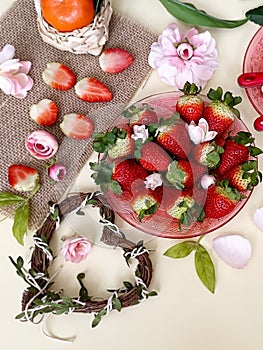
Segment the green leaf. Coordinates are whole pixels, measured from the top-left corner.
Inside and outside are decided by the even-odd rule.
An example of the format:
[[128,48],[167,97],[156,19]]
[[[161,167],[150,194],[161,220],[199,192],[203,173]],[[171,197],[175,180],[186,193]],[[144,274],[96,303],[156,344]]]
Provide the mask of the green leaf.
[[178,258],[183,258],[189,255],[192,251],[196,249],[198,245],[196,242],[192,241],[186,241],[179,243],[169,248],[164,254],[166,256],[177,259]]
[[115,309],[120,312],[122,308],[122,306],[121,302],[119,298],[113,298],[112,301],[112,303]]
[[26,199],[18,195],[7,192],[4,192],[0,193],[0,207],[1,207],[9,205],[16,205],[21,203],[25,201],[26,201]]
[[178,0],[160,0],[160,1],[170,14],[177,18],[183,22],[188,23],[193,25],[210,27],[225,28],[234,28],[242,25],[246,23],[252,16],[239,20],[227,20],[221,19],[211,16],[205,12],[196,8],[193,4],[189,3],[185,3]]
[[263,24],[263,6],[259,6],[259,7],[253,9],[246,12],[246,18],[247,16],[250,20],[251,21],[262,26]]
[[20,244],[23,245],[23,239],[28,227],[29,213],[29,202],[25,202],[15,210],[14,222],[12,228],[13,235]]
[[208,252],[203,246],[199,244],[196,250],[195,255],[195,265],[196,271],[198,276],[202,282],[208,289],[210,291],[214,294],[215,286],[215,272],[214,265]]

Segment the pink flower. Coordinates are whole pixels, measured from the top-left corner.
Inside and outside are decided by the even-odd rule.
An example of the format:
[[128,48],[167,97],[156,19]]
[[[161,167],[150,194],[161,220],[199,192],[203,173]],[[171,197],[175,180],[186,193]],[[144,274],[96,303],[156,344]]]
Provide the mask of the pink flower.
[[56,182],[62,181],[64,178],[66,174],[66,167],[62,164],[56,163],[52,165],[48,168],[48,174],[50,178]]
[[178,89],[182,89],[186,81],[193,83],[203,88],[212,77],[218,65],[217,59],[218,55],[216,44],[209,31],[199,34],[195,28],[191,28],[184,35],[180,30],[176,24],[172,24],[162,31],[164,32],[159,36],[158,41],[152,44],[148,60],[150,66],[156,69],[161,80],[167,84],[175,87]]
[[58,143],[55,137],[48,132],[43,130],[36,130],[31,133],[26,139],[25,144],[26,149],[30,152],[32,156],[38,159],[48,159],[50,158],[57,152],[58,148]]
[[200,182],[203,189],[207,189],[214,184],[215,184],[216,180],[214,176],[212,175],[204,174],[201,179],[201,182]]
[[133,134],[130,136],[135,140],[141,139],[142,141],[142,143],[144,143],[146,139],[147,139],[149,135],[149,131],[148,130],[145,126],[146,125],[134,125],[133,130]]
[[61,252],[64,256],[66,260],[66,261],[70,261],[74,263],[78,263],[85,259],[91,250],[91,243],[84,237],[72,237],[65,240],[62,245]]
[[146,188],[150,188],[151,190],[155,190],[157,187],[162,186],[162,182],[161,175],[157,173],[150,174],[152,175],[147,176],[144,183]]
[[200,119],[197,126],[192,120],[190,124],[186,124],[186,128],[188,129],[188,133],[191,140],[194,144],[199,144],[213,139],[216,137],[217,133],[216,131],[209,131],[209,126],[205,118],[200,118]]
[[13,96],[17,98],[24,98],[27,96],[27,92],[32,88],[33,84],[32,78],[27,75],[31,67],[31,61],[21,61],[18,59],[14,59],[15,49],[12,45],[6,44],[0,53],[0,88],[5,94]]

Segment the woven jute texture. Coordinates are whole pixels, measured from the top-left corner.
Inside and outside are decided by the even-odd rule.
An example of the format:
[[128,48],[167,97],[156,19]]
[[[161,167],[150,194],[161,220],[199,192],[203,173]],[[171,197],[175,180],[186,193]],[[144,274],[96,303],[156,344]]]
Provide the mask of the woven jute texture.
[[[131,99],[149,72],[148,56],[152,42],[156,41],[156,35],[121,14],[113,13],[109,30],[109,40],[105,47],[120,47],[132,53],[135,58],[134,63],[122,73],[113,75],[105,73],[100,69],[98,59],[90,54],[76,55],[72,53],[59,50],[43,42],[37,29],[37,17],[33,0],[17,0],[13,5],[0,19],[0,45],[1,49],[5,44],[12,44],[16,49],[15,57],[33,62],[30,74],[34,81],[34,86],[25,99],[19,99],[6,95],[0,90],[0,123],[1,127],[0,148],[0,191],[12,191],[8,183],[8,166],[14,163],[19,163],[35,167],[40,172],[41,188],[31,201],[30,229],[35,229],[41,226],[49,211],[48,201],[58,202],[73,184],[78,174],[92,153],[92,147],[91,140],[74,140],[67,137],[61,132],[59,126],[63,116],[68,113],[79,113],[90,116],[95,121],[95,132],[104,132],[111,125]],[[110,88],[114,96],[113,101],[106,103],[87,103],[77,98],[73,89],[64,92],[55,90],[45,85],[42,79],[42,73],[47,63],[52,61],[67,64],[76,74],[78,80],[88,76],[97,78]],[[67,168],[67,174],[64,180],[54,186],[49,180],[45,166],[46,161],[34,159],[26,150],[24,144],[27,136],[32,130],[45,129],[56,137],[60,146],[55,161],[65,164]],[[30,106],[44,98],[48,98],[53,100],[58,104],[60,112],[58,122],[52,127],[40,127],[31,120],[29,114]],[[7,214],[7,210],[1,209],[3,215]]]

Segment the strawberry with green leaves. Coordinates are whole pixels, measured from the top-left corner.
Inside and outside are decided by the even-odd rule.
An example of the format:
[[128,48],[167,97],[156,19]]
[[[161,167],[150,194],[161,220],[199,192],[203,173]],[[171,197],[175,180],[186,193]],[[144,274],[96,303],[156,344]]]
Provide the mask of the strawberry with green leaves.
[[187,159],[187,155],[189,154],[190,150],[190,139],[187,131],[185,127],[185,123],[181,119],[179,114],[175,113],[169,118],[165,120],[161,119],[156,131],[157,133],[157,142],[166,150],[179,159]]
[[129,124],[131,128],[135,125],[147,125],[153,123],[157,123],[158,121],[157,115],[156,113],[151,106],[146,103],[143,103],[142,106],[138,107],[134,105],[131,106],[122,112],[122,116],[129,119]]
[[249,156],[255,157],[262,153],[262,150],[257,147],[253,146],[254,140],[250,132],[241,131],[233,136],[229,136],[225,142],[224,147],[224,151],[221,157],[221,161],[219,166],[216,171],[221,175],[225,173],[230,170],[233,166],[241,164],[248,161]]
[[194,146],[193,151],[192,149],[192,154],[196,162],[210,169],[213,169],[217,167],[220,161],[220,154],[224,151],[222,147],[216,145],[216,143],[207,141]]
[[196,124],[201,117],[202,117],[204,108],[204,103],[203,99],[199,96],[198,97],[199,92],[200,94],[201,88],[199,88],[193,83],[186,82],[184,86],[180,91],[182,91],[183,95],[179,97],[179,98],[176,104],[176,110],[180,115],[182,119],[189,123],[193,120]]
[[181,230],[181,225],[188,226],[195,220],[199,219],[201,214],[201,210],[193,198],[192,191],[187,189],[180,190],[175,188],[166,188],[166,194],[163,200],[163,206],[168,215],[169,215],[173,218],[178,220],[178,226]]
[[189,161],[187,160],[177,160],[179,161],[174,160],[169,166],[166,174],[166,178],[169,182],[173,186],[178,189],[191,189],[193,186],[193,176],[192,167]]
[[262,176],[261,172],[258,171],[258,162],[255,160],[250,160],[242,164],[232,167],[229,171],[224,174],[224,177],[228,179],[230,184],[234,187],[239,191],[241,191],[252,190],[254,186],[257,186],[262,180]]
[[216,90],[210,89],[207,95],[211,102],[205,107],[204,111],[203,116],[207,121],[209,125],[209,129],[217,132],[219,135],[223,133],[231,126],[237,116],[239,118],[240,114],[238,110],[234,107],[242,101],[242,99],[240,96],[234,97],[232,93],[228,91],[223,95],[223,91],[221,87],[218,87]]
[[114,160],[120,158],[126,158],[132,155],[134,151],[134,147],[135,141],[131,136],[132,132],[128,125],[124,124],[109,130],[105,133],[98,133],[94,135],[93,148],[96,152],[101,153],[105,153],[105,156],[108,156],[110,160]]
[[142,146],[140,152],[140,156],[138,160],[141,165],[147,170],[153,172],[165,172],[168,168],[169,165],[172,161],[172,159],[168,154],[161,146],[156,143],[149,141],[151,142],[145,142]]
[[244,197],[237,189],[230,186],[228,181],[229,180],[225,179],[213,185],[208,188],[207,193],[206,201],[204,206],[205,216],[207,218],[217,218],[215,219],[221,218],[233,211],[239,201],[243,199]]
[[150,217],[155,214],[160,206],[162,199],[163,189],[162,187],[158,187],[154,190],[153,190],[145,188],[141,188],[136,191],[131,202],[131,206],[133,210],[138,216],[139,221],[142,221],[143,218],[147,218]]

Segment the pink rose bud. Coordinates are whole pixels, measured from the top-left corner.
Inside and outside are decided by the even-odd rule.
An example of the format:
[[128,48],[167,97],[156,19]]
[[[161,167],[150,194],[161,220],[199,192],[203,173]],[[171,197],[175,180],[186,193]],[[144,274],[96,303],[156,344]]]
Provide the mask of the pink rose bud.
[[30,152],[32,156],[38,159],[48,159],[55,155],[58,149],[58,143],[55,137],[48,132],[43,130],[36,130],[31,133],[26,139],[25,144],[26,149]]
[[61,252],[64,256],[66,260],[74,263],[78,263],[85,259],[91,250],[91,243],[84,237],[80,237],[82,236],[76,237],[75,236],[65,240],[62,245]]
[[66,174],[66,167],[62,164],[56,163],[52,165],[48,168],[48,174],[50,178],[56,182],[62,181],[64,178]]

